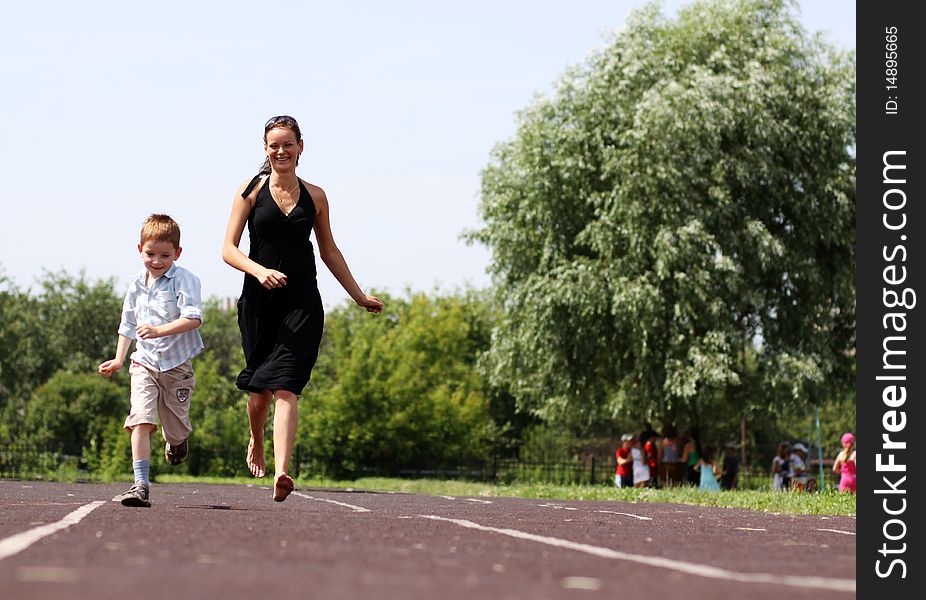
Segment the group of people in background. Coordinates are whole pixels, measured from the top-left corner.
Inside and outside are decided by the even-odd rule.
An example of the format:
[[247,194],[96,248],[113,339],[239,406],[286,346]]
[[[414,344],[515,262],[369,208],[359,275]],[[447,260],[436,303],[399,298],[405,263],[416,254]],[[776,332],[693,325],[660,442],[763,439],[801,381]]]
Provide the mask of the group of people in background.
[[616,452],[617,465],[614,484],[618,487],[664,487],[680,485],[691,485],[705,490],[736,489],[738,480],[739,461],[736,455],[736,443],[727,443],[719,463],[714,447],[701,445],[698,428],[694,427],[680,436],[673,425],[667,425],[661,435],[647,424],[640,434],[626,433],[621,436],[621,446]]
[[[772,483],[772,489],[778,491],[790,490],[807,491],[814,491],[816,487],[816,480],[809,477],[809,470],[807,462],[808,454],[806,446],[800,442],[792,444],[786,442],[780,442],[776,456],[773,458],[771,467]],[[855,439],[852,433],[847,432],[840,438],[843,448],[839,453],[834,461],[832,471],[840,475],[839,492],[856,493],[856,464]]]
[[[667,425],[661,435],[647,424],[640,434],[626,433],[621,436],[621,445],[616,452],[617,466],[614,479],[616,487],[663,487],[683,485],[695,486],[703,490],[730,490],[738,488],[739,465],[736,442],[727,443],[719,457],[714,447],[701,444],[698,427],[693,427],[680,435],[673,425]],[[778,491],[790,490],[813,491],[817,489],[817,480],[811,477],[807,446],[799,441],[792,444],[786,441],[780,443],[771,465],[772,489]],[[856,460],[855,439],[852,433],[846,432],[841,439],[842,447],[831,468],[840,475],[839,492],[856,493]]]
[[773,458],[771,467],[772,481],[772,487],[773,491],[796,490],[806,490],[808,481],[807,458],[808,454],[806,446],[800,442],[792,444],[786,441],[779,443],[777,454]]

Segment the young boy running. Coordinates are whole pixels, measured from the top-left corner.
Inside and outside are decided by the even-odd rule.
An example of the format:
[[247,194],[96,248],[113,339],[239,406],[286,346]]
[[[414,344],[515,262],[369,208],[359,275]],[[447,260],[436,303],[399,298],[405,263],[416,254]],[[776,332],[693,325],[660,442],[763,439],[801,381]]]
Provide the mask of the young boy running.
[[133,339],[137,342],[129,368],[131,379],[131,410],[123,426],[130,431],[135,482],[131,489],[116,498],[125,506],[149,507],[150,438],[156,431],[159,417],[165,442],[165,456],[168,463],[175,466],[184,462],[188,452],[188,437],[192,430],[189,420],[189,402],[196,384],[190,360],[203,350],[203,341],[197,329],[202,323],[203,315],[200,280],[187,270],[174,264],[181,254],[179,225],[167,215],[153,214],[143,223],[138,248],[144,268],[130,283],[124,300],[115,357],[100,364],[97,370],[106,378],[120,370]]

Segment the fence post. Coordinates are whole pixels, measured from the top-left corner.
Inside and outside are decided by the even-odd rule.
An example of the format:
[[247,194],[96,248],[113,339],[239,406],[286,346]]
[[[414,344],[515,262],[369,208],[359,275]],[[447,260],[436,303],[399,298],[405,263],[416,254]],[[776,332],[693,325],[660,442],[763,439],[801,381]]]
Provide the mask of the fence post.
[[595,456],[592,456],[591,461],[591,465],[590,484],[593,485],[595,484],[595,471],[596,463]]
[[746,416],[745,411],[741,417],[741,451],[740,464],[743,469],[747,466],[746,459]]
[[822,434],[820,424],[820,408],[818,404],[816,408],[815,422],[817,433],[817,438],[818,460],[820,477],[817,489],[821,491],[827,486],[824,473],[822,447]]

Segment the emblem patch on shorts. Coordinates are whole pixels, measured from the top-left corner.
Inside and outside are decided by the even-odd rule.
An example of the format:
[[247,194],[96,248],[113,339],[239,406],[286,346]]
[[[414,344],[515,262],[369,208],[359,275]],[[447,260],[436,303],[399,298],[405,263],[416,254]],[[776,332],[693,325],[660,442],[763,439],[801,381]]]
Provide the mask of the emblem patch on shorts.
[[176,391],[177,398],[179,402],[183,403],[189,400],[192,391],[188,388],[178,388]]

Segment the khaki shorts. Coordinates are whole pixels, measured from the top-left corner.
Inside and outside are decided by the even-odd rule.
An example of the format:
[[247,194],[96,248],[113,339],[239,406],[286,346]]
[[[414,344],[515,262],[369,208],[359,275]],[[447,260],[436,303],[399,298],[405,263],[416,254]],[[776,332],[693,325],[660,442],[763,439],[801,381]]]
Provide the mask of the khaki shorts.
[[189,419],[189,405],[195,386],[195,378],[190,361],[163,373],[144,365],[131,360],[129,371],[131,378],[131,411],[124,424],[124,428],[129,430],[139,424],[150,424],[155,426],[156,431],[159,417],[164,439],[172,445],[177,445],[188,438],[192,430]]

